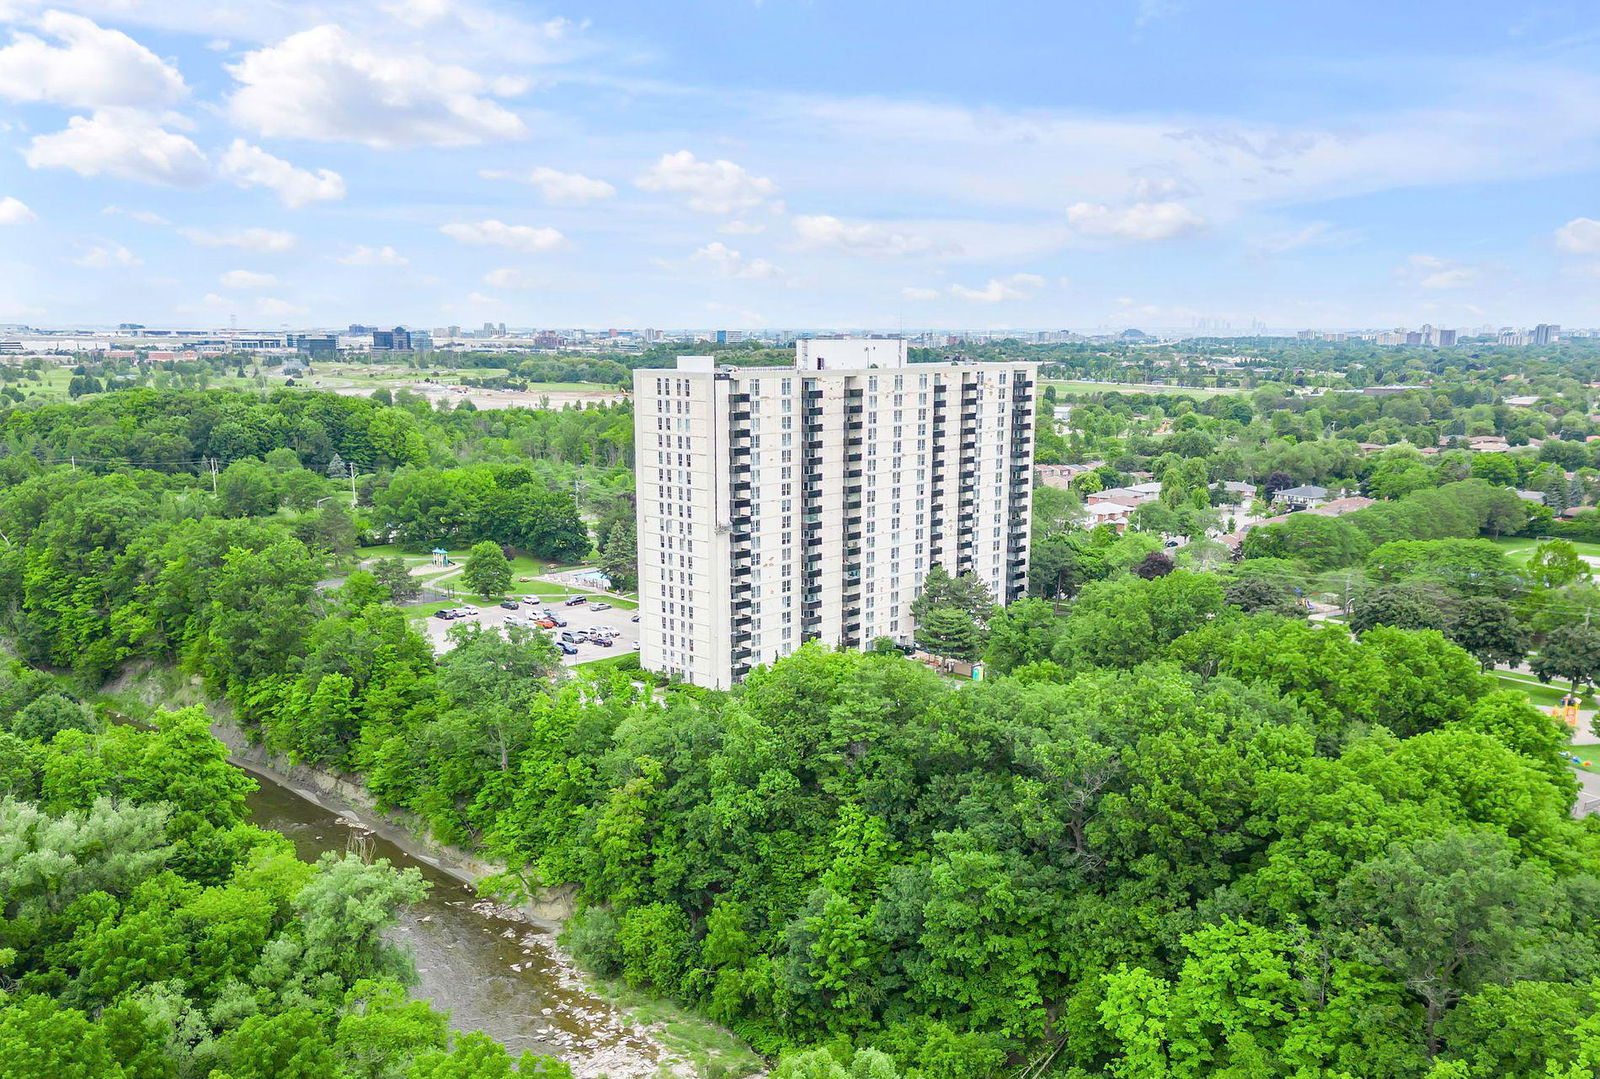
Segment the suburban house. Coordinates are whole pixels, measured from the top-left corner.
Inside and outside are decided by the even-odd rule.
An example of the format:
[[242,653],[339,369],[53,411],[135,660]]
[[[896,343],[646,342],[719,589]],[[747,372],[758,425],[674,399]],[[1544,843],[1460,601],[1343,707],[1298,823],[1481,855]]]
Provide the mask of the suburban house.
[[1043,464],[1035,466],[1035,472],[1039,485],[1065,490],[1075,478],[1093,471],[1101,466],[1103,462],[1080,464]]
[[1320,505],[1328,500],[1328,489],[1313,485],[1303,485],[1278,491],[1272,498],[1273,505],[1287,507],[1290,511],[1308,509]]

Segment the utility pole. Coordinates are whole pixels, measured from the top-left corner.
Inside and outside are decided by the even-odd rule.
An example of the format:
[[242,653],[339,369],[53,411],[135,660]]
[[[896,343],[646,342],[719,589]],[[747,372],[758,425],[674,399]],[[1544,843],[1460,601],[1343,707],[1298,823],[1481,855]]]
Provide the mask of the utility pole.
[[206,460],[211,477],[214,495],[217,491],[217,478],[218,474],[217,459],[209,456]]
[[348,469],[351,487],[351,510],[356,509],[357,505],[356,476],[356,471],[353,463],[348,463]]

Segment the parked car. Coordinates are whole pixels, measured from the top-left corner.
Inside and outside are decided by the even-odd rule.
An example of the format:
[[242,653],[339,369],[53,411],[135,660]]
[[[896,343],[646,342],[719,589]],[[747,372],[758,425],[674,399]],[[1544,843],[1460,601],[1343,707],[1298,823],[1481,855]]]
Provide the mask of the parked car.
[[571,606],[580,605],[587,602],[587,597],[579,596],[573,596],[565,599],[565,606]]
[[455,609],[455,617],[474,617],[480,615],[478,609],[473,607],[461,607]]
[[640,620],[640,615],[636,613],[631,617],[630,621],[637,624]]
[[577,654],[578,650],[574,645],[565,641],[557,641],[556,645],[562,654],[567,655],[573,655]]
[[589,605],[591,610],[596,612],[611,609],[611,605],[603,602],[593,602]]
[[580,638],[578,635],[570,631],[563,631],[559,636],[559,641],[568,644],[576,644]]
[[599,646],[608,648],[613,647],[613,642],[609,637],[598,635],[592,635],[590,639],[592,643]]
[[453,609],[442,609],[434,613],[434,617],[443,620],[450,620],[458,616]]
[[544,629],[551,629],[555,628],[555,624],[552,620],[545,618],[547,619],[538,619],[534,620],[533,624],[538,627]]
[[558,627],[565,627],[569,624],[564,618],[552,612],[547,612],[545,616]]
[[514,611],[520,609],[520,602],[513,600],[506,600],[498,604],[501,608]]

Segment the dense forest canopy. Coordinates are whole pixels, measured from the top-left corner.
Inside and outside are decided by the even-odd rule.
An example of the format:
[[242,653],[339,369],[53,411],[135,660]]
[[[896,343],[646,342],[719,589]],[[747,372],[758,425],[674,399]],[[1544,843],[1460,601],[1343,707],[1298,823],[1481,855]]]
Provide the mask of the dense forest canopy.
[[[131,837],[65,892],[30,882],[0,912],[0,1064],[81,1044],[90,1062],[113,1057],[130,1077],[297,1074],[257,1044],[305,1054],[303,1074],[446,1076],[451,1055],[504,1050],[444,1035],[436,1017],[403,999],[405,969],[376,934],[415,885],[379,866],[299,866],[240,818],[238,783],[194,712],[165,717],[154,732],[106,726],[76,701],[134,662],[184,670],[275,752],[359,777],[379,799],[506,867],[489,885],[507,897],[576,884],[580,907],[566,939],[593,970],[693,1005],[775,1056],[783,1079],[951,1079],[1011,1075],[1551,1079],[1593,1075],[1600,1057],[1600,827],[1571,815],[1576,789],[1561,728],[1484,671],[1536,643],[1549,678],[1600,678],[1599,597],[1575,548],[1547,544],[1514,563],[1494,537],[1570,527],[1515,493],[1523,482],[1593,501],[1588,408],[1573,379],[1537,389],[1541,407],[1507,406],[1499,384],[1467,378],[1396,395],[1286,396],[1281,389],[1196,399],[1104,394],[1079,399],[1045,451],[1097,465],[1035,499],[1035,597],[995,610],[947,578],[927,613],[966,610],[987,677],[959,684],[887,648],[856,654],[810,645],[725,694],[661,684],[641,671],[568,672],[543,633],[461,627],[438,657],[376,574],[354,566],[359,537],[578,549],[628,527],[627,406],[544,413],[449,411],[291,390],[259,396],[128,390],[0,417],[0,628],[22,662],[0,686],[0,811],[29,842],[70,846],[87,830]],[[1237,557],[1214,551],[1231,481],[1277,489],[1319,479],[1375,500],[1341,517],[1300,514],[1250,530]],[[1187,543],[1168,549],[1155,512],[1125,532],[1078,527],[1084,496],[1146,473]],[[318,912],[344,886],[378,896],[358,942],[326,951]],[[0,839],[0,880],[22,880],[34,851]],[[371,1067],[354,1063],[382,1023],[407,1032]],[[1306,596],[1340,596],[1346,621],[1308,622]],[[1490,454],[1448,442],[1489,434],[1522,444]],[[350,487],[334,460],[358,464],[357,507],[329,496]]]

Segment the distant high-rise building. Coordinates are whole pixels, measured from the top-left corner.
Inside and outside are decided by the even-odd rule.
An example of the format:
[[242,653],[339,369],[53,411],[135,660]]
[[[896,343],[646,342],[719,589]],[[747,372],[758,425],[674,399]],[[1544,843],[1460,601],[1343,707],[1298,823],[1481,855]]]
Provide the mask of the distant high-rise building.
[[289,334],[285,343],[301,354],[314,360],[336,358],[338,353],[337,338],[332,334]]
[[500,322],[497,326],[497,335],[501,337],[507,336],[507,328],[505,322]]
[[1452,347],[1456,345],[1457,339],[1457,331],[1453,329],[1441,329],[1437,331],[1438,343],[1439,347]]
[[722,344],[728,343],[729,337],[729,331],[725,330],[716,330],[714,336],[715,343]]
[[912,641],[911,604],[935,564],[954,574],[971,571],[1002,604],[1020,598],[1027,584],[1036,363],[908,364],[905,341],[884,338],[800,340],[794,367],[719,367],[714,356],[680,356],[676,369],[642,369],[634,372],[642,664],[710,687],[731,686],[756,664],[769,663],[814,639],[839,647],[862,647],[881,637]]
[[1536,345],[1548,345],[1560,340],[1560,326],[1556,324],[1538,324],[1534,329],[1531,342]]
[[351,324],[348,329],[348,334],[353,335],[364,335],[374,332],[375,327],[358,324]]
[[409,351],[413,350],[412,334],[403,327],[396,326],[391,330],[372,330],[372,350],[377,351]]

